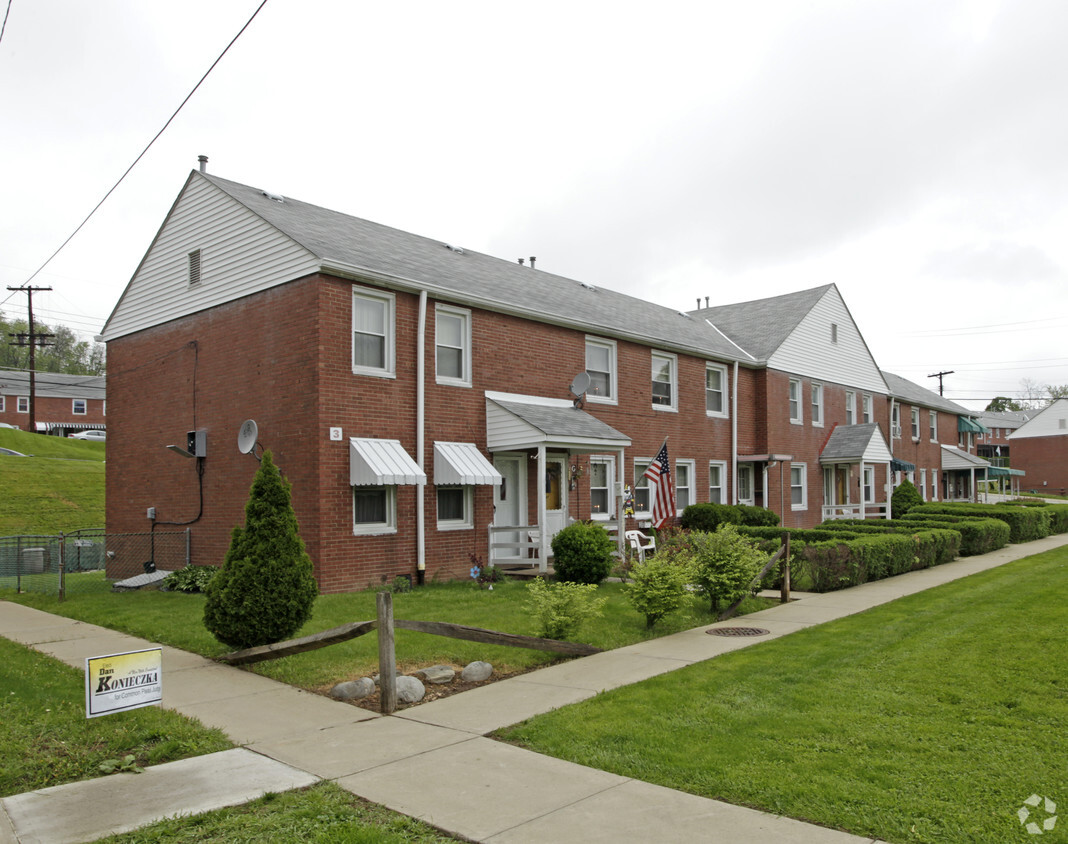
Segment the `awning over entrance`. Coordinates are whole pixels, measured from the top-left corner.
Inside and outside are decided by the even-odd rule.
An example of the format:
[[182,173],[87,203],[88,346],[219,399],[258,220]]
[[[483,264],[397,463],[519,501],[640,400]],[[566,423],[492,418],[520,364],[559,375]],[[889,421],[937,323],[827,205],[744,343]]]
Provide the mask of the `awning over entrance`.
[[987,433],[988,429],[977,421],[965,416],[958,416],[958,433],[974,433],[978,434]]
[[1014,476],[1023,477],[1027,473],[1023,470],[1006,467],[991,466],[987,468],[988,477],[992,478]]
[[820,455],[820,464],[848,463],[890,463],[893,458],[877,423],[865,423],[854,425],[839,425],[834,428]]
[[543,446],[576,452],[593,453],[603,451],[615,451],[632,445],[630,438],[583,410],[577,408],[568,400],[500,393],[486,392],[487,434],[488,451],[521,450]]
[[363,438],[350,438],[350,485],[373,486],[426,483],[425,474],[408,454],[398,440]]
[[986,469],[992,465],[988,461],[964,451],[955,446],[941,445],[942,453],[941,466],[942,470],[959,470]]
[[737,459],[739,463],[762,463],[789,462],[793,460],[793,454],[769,454],[739,455]]
[[915,464],[896,458],[892,458],[890,463],[891,471],[911,472],[915,471],[916,467]]
[[57,429],[80,430],[106,430],[106,425],[99,423],[87,423],[78,421],[62,422],[46,422],[36,421],[35,426],[37,432],[50,432]]
[[477,446],[471,443],[443,442],[435,442],[434,484],[448,484],[471,485],[487,484],[500,485],[503,477],[494,467],[478,450]]

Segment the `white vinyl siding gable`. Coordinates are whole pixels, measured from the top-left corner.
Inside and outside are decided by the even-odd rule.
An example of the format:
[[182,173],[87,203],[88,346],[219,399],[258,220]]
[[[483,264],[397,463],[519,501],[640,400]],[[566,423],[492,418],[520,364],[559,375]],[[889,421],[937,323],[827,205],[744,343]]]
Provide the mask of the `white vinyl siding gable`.
[[[105,326],[105,336],[109,340],[241,298],[318,271],[319,263],[311,253],[199,175],[194,174],[172,209]],[[190,253],[201,250],[200,283],[190,286]]]
[[[821,381],[854,386],[859,389],[884,394],[889,392],[880,372],[837,289],[832,286],[802,319],[796,328],[770,357],[768,361],[769,368]],[[831,341],[831,325],[837,325],[836,342]]]

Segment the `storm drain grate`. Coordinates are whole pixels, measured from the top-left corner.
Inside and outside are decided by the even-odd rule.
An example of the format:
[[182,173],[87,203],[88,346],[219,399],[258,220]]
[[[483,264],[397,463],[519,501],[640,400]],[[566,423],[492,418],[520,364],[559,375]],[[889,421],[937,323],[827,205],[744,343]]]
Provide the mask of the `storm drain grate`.
[[713,628],[706,630],[707,634],[722,636],[757,636],[769,634],[769,630],[753,627],[722,627],[720,628]]

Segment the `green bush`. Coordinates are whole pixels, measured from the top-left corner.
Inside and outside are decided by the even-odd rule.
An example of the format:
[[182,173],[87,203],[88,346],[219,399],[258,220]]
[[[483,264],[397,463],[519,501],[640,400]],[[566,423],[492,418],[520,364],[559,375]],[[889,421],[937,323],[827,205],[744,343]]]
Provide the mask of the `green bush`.
[[170,573],[162,581],[161,588],[167,591],[175,591],[187,593],[198,593],[205,592],[207,587],[217,574],[219,570],[216,566],[198,566],[188,565],[181,569]]
[[921,505],[912,509],[910,515],[919,513],[996,518],[1006,522],[1010,528],[1010,542],[1019,543],[1031,541],[1049,536],[1051,527],[1051,515],[1047,508],[1023,507],[1008,507],[990,504],[932,502]]
[[733,524],[737,525],[742,523],[742,514],[735,506],[705,502],[689,505],[684,509],[680,519],[680,524],[683,529],[698,532],[714,532],[720,524]]
[[913,483],[906,478],[893,492],[891,496],[891,511],[893,519],[900,519],[912,508],[923,503],[923,498]]
[[313,565],[300,538],[297,521],[291,505],[289,486],[273,462],[270,451],[265,451],[251,487],[244,527],[235,526],[223,566],[207,588],[204,615],[205,627],[221,642],[238,650],[288,639],[310,618],[318,589],[313,573]]
[[559,582],[548,584],[539,576],[527,585],[529,607],[537,626],[536,635],[545,638],[562,640],[574,634],[586,620],[600,616],[607,598],[596,598],[597,585],[571,582]]
[[599,584],[610,574],[614,561],[615,546],[604,527],[597,523],[576,521],[570,524],[552,538],[553,566],[557,580],[570,583],[589,584]]
[[748,594],[767,558],[756,546],[756,541],[740,534],[734,524],[723,524],[714,532],[695,532],[690,535],[692,561],[690,565],[690,579],[700,593],[709,599],[711,611],[715,612],[721,603],[728,604]]
[[981,555],[1001,548],[1008,544],[1011,530],[1006,522],[992,518],[956,516],[945,514],[914,512],[906,516],[899,524],[906,527],[914,525],[918,528],[948,528],[960,532],[961,540],[959,555],[964,556]]
[[1042,500],[1028,499],[1015,499],[1006,501],[998,502],[998,506],[1039,507],[1050,515],[1050,534],[1068,533],[1068,504],[1049,504]]
[[634,583],[627,585],[627,597],[638,612],[646,617],[646,626],[650,628],[666,615],[682,606],[688,595],[686,588],[689,578],[688,567],[678,562],[672,554],[661,553],[633,566],[630,573]]
[[741,517],[741,524],[747,526],[759,526],[770,527],[779,525],[780,521],[778,514],[767,508],[739,504],[735,506]]

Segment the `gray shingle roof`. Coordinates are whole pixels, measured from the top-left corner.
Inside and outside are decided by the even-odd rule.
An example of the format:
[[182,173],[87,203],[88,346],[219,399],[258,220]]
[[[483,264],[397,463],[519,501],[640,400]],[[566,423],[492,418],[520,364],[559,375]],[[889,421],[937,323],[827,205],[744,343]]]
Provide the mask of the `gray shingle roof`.
[[820,461],[824,463],[839,462],[852,462],[860,460],[878,429],[877,423],[863,423],[854,425],[839,425],[832,432],[820,455]]
[[366,276],[411,289],[426,288],[432,296],[578,328],[596,334],[630,338],[647,344],[723,360],[747,360],[736,348],[699,318],[603,288],[594,289],[575,280],[469,250],[455,251],[445,243],[285,197],[281,202],[266,197],[264,191],[207,174],[199,174],[316,256],[325,268]]
[[548,405],[532,404],[493,399],[494,403],[543,433],[550,439],[572,438],[594,440],[615,440],[630,443],[629,437],[588,413],[573,407],[560,407]]
[[[78,375],[37,371],[35,375],[35,394],[40,397],[60,398],[105,399],[106,376]],[[29,372],[21,370],[0,370],[0,395],[29,395]]]
[[823,286],[764,299],[700,309],[690,312],[693,316],[710,321],[736,343],[759,360],[766,361],[780,347],[808,313],[833,285]]
[[963,416],[968,416],[972,413],[966,408],[947,399],[934,392],[894,374],[884,371],[882,374],[893,397],[906,401],[910,404],[941,410]]

